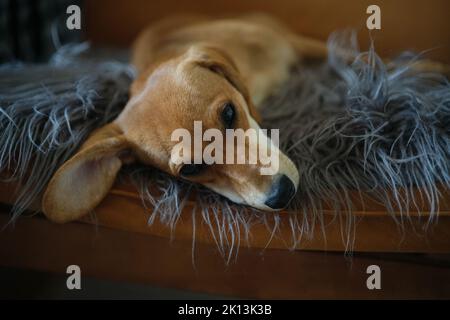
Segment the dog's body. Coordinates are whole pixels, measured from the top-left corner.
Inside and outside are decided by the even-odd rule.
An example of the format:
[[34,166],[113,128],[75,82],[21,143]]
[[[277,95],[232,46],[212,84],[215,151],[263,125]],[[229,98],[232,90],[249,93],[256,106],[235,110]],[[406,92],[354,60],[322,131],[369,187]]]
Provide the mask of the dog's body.
[[[327,54],[325,43],[295,35],[274,19],[258,14],[231,19],[212,20],[207,18],[190,16],[170,18],[153,25],[141,33],[134,45],[132,61],[138,71],[138,76],[133,83],[130,92],[131,98],[119,116],[111,123],[93,132],[77,153],[58,170],[52,178],[43,197],[42,207],[45,214],[54,221],[63,222],[74,220],[94,209],[109,191],[121,166],[126,163],[137,161],[157,168],[177,177],[181,177],[204,185],[235,202],[249,205],[264,210],[277,210],[286,206],[297,190],[299,179],[297,168],[285,154],[279,152],[279,169],[276,175],[260,175],[260,169],[267,165],[259,161],[255,164],[217,164],[205,166],[196,162],[187,164],[173,156],[176,143],[171,139],[174,131],[180,128],[192,133],[195,121],[201,121],[204,128],[224,132],[228,129],[259,129],[257,106],[288,79],[290,68],[301,58],[325,58]],[[280,150],[265,136],[256,140],[245,141],[250,148],[269,144],[272,152]],[[414,67],[441,72],[448,72],[448,68],[427,60]],[[340,56],[347,60],[351,57],[340,51]],[[224,153],[231,147],[226,144],[223,148]]]
[[134,84],[134,89],[138,92],[154,67],[164,61],[179,55],[193,47],[202,44],[219,49],[232,59],[244,80],[254,104],[256,107],[279,86],[288,79],[290,66],[298,62],[301,54],[325,56],[326,52],[326,45],[318,41],[302,38],[292,33],[279,22],[265,15],[256,14],[233,19],[223,19],[217,20],[193,16],[174,17],[160,22],[151,26],[139,35],[133,47],[133,55],[132,62],[141,76]]

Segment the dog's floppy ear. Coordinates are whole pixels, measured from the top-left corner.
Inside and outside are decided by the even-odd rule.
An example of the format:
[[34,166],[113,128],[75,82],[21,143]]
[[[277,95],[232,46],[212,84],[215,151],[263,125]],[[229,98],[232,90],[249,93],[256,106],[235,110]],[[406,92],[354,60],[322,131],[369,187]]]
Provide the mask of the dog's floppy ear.
[[124,161],[131,156],[127,151],[129,147],[126,139],[118,127],[113,122],[95,131],[87,140],[76,154],[59,168],[53,176],[48,185],[43,197],[42,204],[43,211],[50,220],[61,223],[74,220],[88,213],[97,206],[106,195],[114,182],[116,176]]
[[252,117],[259,121],[260,117],[252,103],[249,92],[239,71],[233,59],[223,50],[213,46],[200,44],[192,47],[190,53],[197,64],[203,67],[207,68],[216,73],[221,75],[239,91],[245,100],[249,108],[249,111]]

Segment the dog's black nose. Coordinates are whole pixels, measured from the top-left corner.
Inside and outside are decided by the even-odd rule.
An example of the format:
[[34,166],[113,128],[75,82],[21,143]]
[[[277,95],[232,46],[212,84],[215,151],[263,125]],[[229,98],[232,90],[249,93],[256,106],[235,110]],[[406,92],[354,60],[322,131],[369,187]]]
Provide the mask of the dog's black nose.
[[281,209],[286,207],[295,194],[296,190],[294,184],[286,175],[283,175],[279,178],[278,178],[271,188],[267,199],[264,204],[273,209]]

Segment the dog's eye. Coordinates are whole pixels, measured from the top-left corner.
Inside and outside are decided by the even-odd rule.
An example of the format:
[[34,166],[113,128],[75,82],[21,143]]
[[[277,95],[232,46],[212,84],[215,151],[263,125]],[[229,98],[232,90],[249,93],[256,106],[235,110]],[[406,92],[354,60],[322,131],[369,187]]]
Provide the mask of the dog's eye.
[[180,174],[183,176],[191,176],[199,174],[204,168],[205,167],[204,164],[186,164],[182,166],[180,170]]
[[226,103],[222,111],[221,117],[226,129],[229,129],[233,127],[233,125],[235,118],[235,109],[234,105],[230,102]]

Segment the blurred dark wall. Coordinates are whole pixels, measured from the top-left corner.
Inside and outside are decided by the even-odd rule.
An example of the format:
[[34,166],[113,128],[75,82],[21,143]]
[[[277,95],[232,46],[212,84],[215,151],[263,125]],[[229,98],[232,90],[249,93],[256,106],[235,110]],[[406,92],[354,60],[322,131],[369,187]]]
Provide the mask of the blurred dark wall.
[[71,4],[81,5],[82,1],[78,0],[0,0],[0,62],[16,60],[37,62],[47,60],[50,54],[54,52],[59,43],[63,44],[72,41],[80,40],[80,32],[66,29],[65,25],[67,16],[66,11],[67,6]]
[[[85,0],[86,33],[94,42],[127,46],[144,26],[164,16],[183,13],[200,13],[217,16],[259,11],[269,13],[281,19],[295,31],[317,38],[325,40],[332,31],[347,28],[353,28],[358,32],[360,41],[363,47],[367,47],[371,36],[375,39],[376,50],[384,56],[390,56],[404,50],[411,49],[417,51],[433,49],[429,56],[450,63],[450,20],[448,16],[450,12],[450,1],[446,0],[328,0],[170,0],[158,1],[154,0]],[[381,31],[368,31],[366,27],[366,8],[373,3],[381,7]]]
[[[404,50],[420,51],[432,49],[428,57],[450,63],[450,20],[448,16],[450,9],[450,0],[345,0],[213,0],[125,0],[0,0],[0,62],[15,59],[30,61],[45,61],[58,44],[55,39],[63,44],[72,41],[78,41],[84,36],[95,44],[122,46],[127,47],[142,28],[160,18],[175,14],[198,13],[216,16],[226,16],[252,12],[265,12],[273,15],[282,20],[295,31],[313,37],[325,40],[332,31],[352,28],[358,32],[360,42],[365,49],[368,45],[371,37],[375,40],[376,49],[381,55],[390,56]],[[69,4],[78,4],[82,9],[82,32],[66,29],[65,24],[67,18],[66,9]],[[369,32],[365,26],[367,17],[366,10],[370,4],[378,4],[381,8],[382,29]]]

